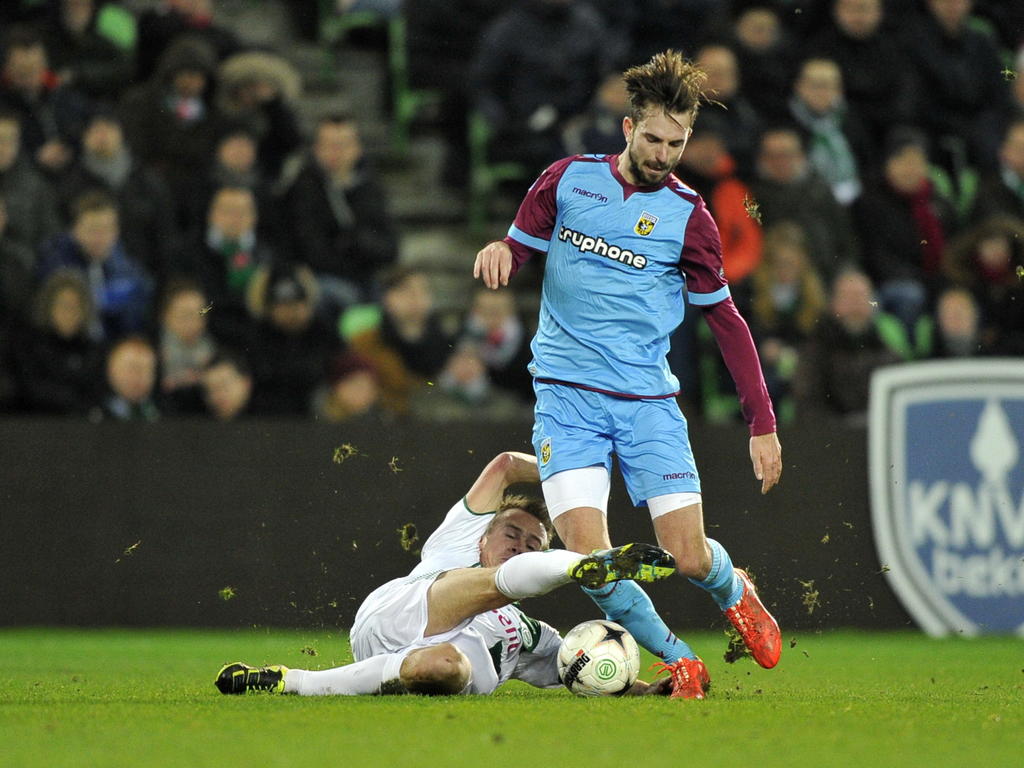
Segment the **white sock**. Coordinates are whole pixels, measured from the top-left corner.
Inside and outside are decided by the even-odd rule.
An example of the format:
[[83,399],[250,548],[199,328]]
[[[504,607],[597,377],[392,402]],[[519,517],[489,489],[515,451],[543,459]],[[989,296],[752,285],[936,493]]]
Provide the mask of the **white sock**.
[[570,579],[568,571],[583,555],[565,550],[555,549],[541,552],[530,552],[516,555],[499,567],[494,576],[494,581],[498,590],[513,600],[543,595],[562,585],[569,583]]
[[401,653],[381,655],[340,667],[318,671],[291,669],[284,676],[284,692],[306,696],[325,695],[360,695],[388,693],[395,693],[404,691],[399,679],[401,665],[408,653]]

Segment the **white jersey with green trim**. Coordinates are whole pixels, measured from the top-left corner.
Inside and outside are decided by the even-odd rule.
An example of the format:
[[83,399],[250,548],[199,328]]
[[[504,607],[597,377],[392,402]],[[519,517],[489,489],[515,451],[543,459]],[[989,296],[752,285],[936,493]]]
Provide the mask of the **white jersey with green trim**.
[[[559,632],[546,623],[530,618],[515,605],[509,605],[475,616],[451,641],[468,655],[473,667],[473,693],[489,693],[509,679],[518,679],[538,687],[557,687],[561,685],[557,672],[557,655],[561,640]],[[421,551],[421,561],[406,578],[410,581],[435,577],[438,573],[458,568],[479,566],[479,542],[496,511],[478,513],[471,510],[464,497],[450,509],[440,526],[429,536]]]
[[421,562],[411,571],[410,576],[417,576],[465,567],[473,567],[479,564],[479,541],[496,513],[494,510],[482,513],[473,512],[464,497],[450,509],[439,527],[431,533],[421,550]]

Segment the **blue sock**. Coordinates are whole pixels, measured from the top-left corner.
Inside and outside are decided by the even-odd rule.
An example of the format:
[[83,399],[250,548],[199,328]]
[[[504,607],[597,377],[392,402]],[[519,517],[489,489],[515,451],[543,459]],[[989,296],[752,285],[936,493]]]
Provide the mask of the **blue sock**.
[[725,610],[738,602],[742,595],[742,584],[735,574],[731,558],[722,545],[713,539],[707,539],[712,553],[712,566],[706,578],[702,582],[692,578],[690,581],[710,593],[712,597],[721,610]]
[[640,645],[666,663],[672,663],[682,657],[693,659],[697,657],[688,644],[677,637],[667,626],[656,611],[650,598],[636,582],[624,580],[594,589],[583,589],[604,613],[608,620],[621,624],[631,633]]

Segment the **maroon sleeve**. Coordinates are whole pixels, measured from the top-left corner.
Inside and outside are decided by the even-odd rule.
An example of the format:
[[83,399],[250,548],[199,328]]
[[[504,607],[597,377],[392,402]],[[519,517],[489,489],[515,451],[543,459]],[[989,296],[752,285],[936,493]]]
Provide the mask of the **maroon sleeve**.
[[743,415],[749,426],[752,437],[776,431],[776,421],[771,401],[764,380],[758,355],[747,324],[738,311],[731,297],[704,309],[704,317],[714,336],[736,386]]
[[772,405],[764,380],[758,355],[747,324],[738,311],[729,293],[728,284],[724,276],[721,242],[717,226],[702,199],[696,195],[683,194],[695,206],[687,222],[680,266],[685,276],[689,303],[702,309],[706,321],[712,332],[736,386],[743,415],[750,428],[751,435],[767,434],[776,431],[776,422]]
[[691,297],[710,296],[721,290],[727,283],[724,275],[721,240],[718,228],[702,198],[695,195],[682,195],[695,205],[687,221],[681,257],[680,266],[686,278],[687,290]]
[[[521,265],[527,261],[533,253],[546,253],[546,244],[550,241],[557,213],[557,187],[566,168],[577,158],[573,156],[555,162],[542,173],[530,188],[520,206],[508,234],[503,241],[510,246],[513,257],[511,275],[515,274]],[[545,247],[540,249],[538,241],[543,241]]]

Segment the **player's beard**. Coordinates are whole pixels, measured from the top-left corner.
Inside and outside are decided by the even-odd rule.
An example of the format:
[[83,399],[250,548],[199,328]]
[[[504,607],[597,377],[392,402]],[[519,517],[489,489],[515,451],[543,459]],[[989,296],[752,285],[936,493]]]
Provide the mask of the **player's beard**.
[[627,149],[631,172],[635,179],[637,179],[639,186],[655,186],[661,184],[673,170],[672,166],[667,166],[662,170],[657,170],[649,168],[637,162],[632,145],[630,144]]

